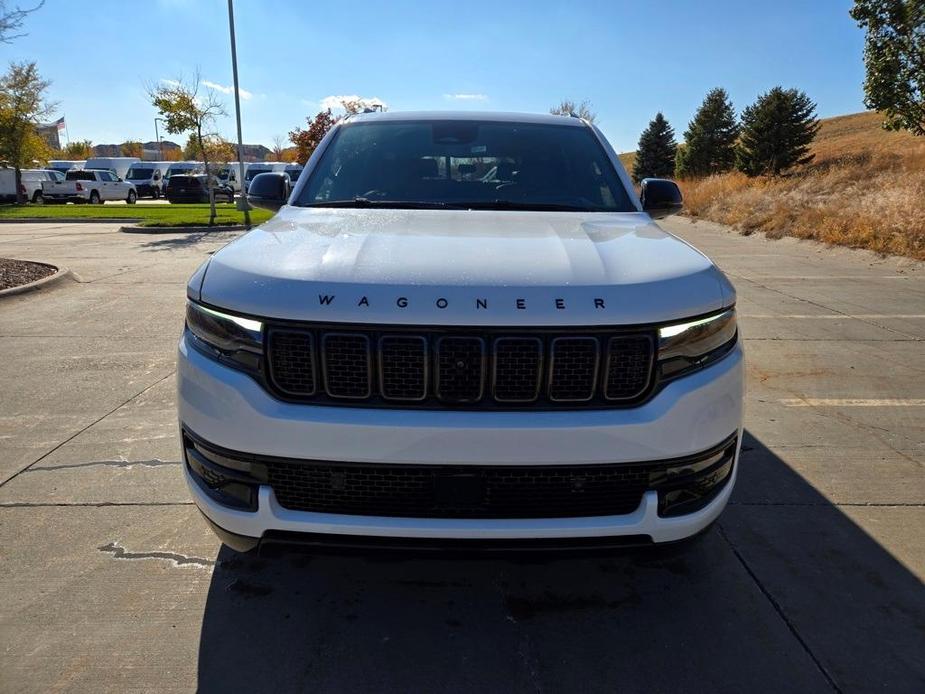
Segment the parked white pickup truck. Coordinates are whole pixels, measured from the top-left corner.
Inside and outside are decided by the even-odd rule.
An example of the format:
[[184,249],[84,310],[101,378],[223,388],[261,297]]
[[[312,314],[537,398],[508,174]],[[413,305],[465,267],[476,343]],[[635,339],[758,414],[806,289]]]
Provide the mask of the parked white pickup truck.
[[65,176],[65,180],[58,182],[43,182],[42,186],[43,196],[46,203],[61,202],[86,202],[92,204],[100,204],[108,200],[123,200],[130,204],[135,204],[137,197],[137,191],[134,185],[121,179],[108,170],[91,170],[86,169],[68,171]]

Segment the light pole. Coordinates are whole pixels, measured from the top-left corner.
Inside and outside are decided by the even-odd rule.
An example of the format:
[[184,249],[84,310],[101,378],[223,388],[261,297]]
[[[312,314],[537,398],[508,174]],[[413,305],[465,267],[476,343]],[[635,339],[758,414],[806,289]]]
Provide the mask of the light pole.
[[156,139],[158,146],[161,162],[164,158],[162,141],[159,136],[158,125],[158,121],[165,122],[163,118],[155,117],[154,120],[156,136]]
[[249,207],[243,186],[245,172],[243,158],[243,146],[241,122],[239,90],[234,23],[233,0],[228,0],[228,7],[232,65],[235,109],[237,132],[237,148],[239,171],[239,181],[241,186],[242,194],[239,200],[239,208],[244,212],[245,220],[245,227],[249,230],[251,223]]

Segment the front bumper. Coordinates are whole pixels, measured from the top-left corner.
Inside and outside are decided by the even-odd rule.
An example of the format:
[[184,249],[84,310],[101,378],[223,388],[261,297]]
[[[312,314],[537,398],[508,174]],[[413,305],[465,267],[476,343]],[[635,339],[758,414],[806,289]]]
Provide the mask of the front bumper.
[[[743,356],[740,346],[719,362],[702,371],[670,383],[646,404],[633,409],[544,412],[416,411],[308,406],[277,401],[249,376],[206,358],[181,339],[178,360],[178,406],[181,426],[209,442],[229,450],[261,456],[348,462],[468,466],[506,466],[635,463],[683,458],[713,448],[735,431],[741,442],[743,387]],[[255,511],[233,509],[208,495],[184,468],[195,503],[213,524],[234,535],[255,539],[282,532],[368,537],[491,540],[642,537],[658,543],[680,540],[698,533],[719,516],[731,493],[737,472],[738,444],[729,478],[705,506],[683,516],[661,517],[658,511],[658,492],[646,491],[635,511],[623,515],[544,518],[412,518],[295,511],[281,505],[269,485],[258,486]]]

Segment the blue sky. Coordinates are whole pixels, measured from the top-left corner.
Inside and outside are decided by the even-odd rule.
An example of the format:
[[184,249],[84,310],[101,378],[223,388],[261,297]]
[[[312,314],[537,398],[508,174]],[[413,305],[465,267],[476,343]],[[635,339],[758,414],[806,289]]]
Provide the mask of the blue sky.
[[[862,111],[863,35],[848,15],[851,0],[706,0],[517,2],[461,0],[455,2],[235,0],[244,140],[268,145],[316,113],[327,96],[352,95],[381,98],[391,110],[448,109],[544,111],[563,98],[591,101],[601,127],[618,151],[633,150],[640,132],[657,111],[664,111],[679,137],[708,89],[721,85],[728,90],[738,111],[775,84],[803,89],[817,102],[820,117]],[[226,0],[154,0],[144,3],[121,0],[48,0],[26,25],[29,35],[0,48],[0,62],[35,59],[42,74],[53,81],[50,94],[66,117],[70,137],[101,143],[154,139],[154,111],[145,97],[144,84],[200,71],[203,79],[220,87],[230,116],[218,123],[217,130],[230,138],[234,131]]]

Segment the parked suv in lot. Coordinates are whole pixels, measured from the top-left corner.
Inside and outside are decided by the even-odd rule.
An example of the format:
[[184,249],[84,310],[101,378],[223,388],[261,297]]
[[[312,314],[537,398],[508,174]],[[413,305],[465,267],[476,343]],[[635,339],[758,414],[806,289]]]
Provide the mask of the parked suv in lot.
[[[209,203],[209,195],[206,174],[175,174],[170,177],[165,193],[168,203]],[[216,181],[213,186],[216,202],[226,202],[230,203],[234,201],[234,192],[229,186],[220,184]]]
[[[218,251],[191,277],[178,359],[178,402],[185,474],[196,504],[226,543],[241,551],[275,540],[352,545],[586,547],[674,541],[693,536],[714,522],[727,502],[737,473],[742,428],[743,356],[736,325],[734,288],[708,258],[651,221],[680,207],[680,192],[671,181],[645,180],[640,201],[610,145],[591,123],[563,115],[390,113],[352,116],[331,130],[310,160],[291,195],[273,219]],[[256,178],[250,192],[256,204],[281,205],[283,186],[272,176]]]

